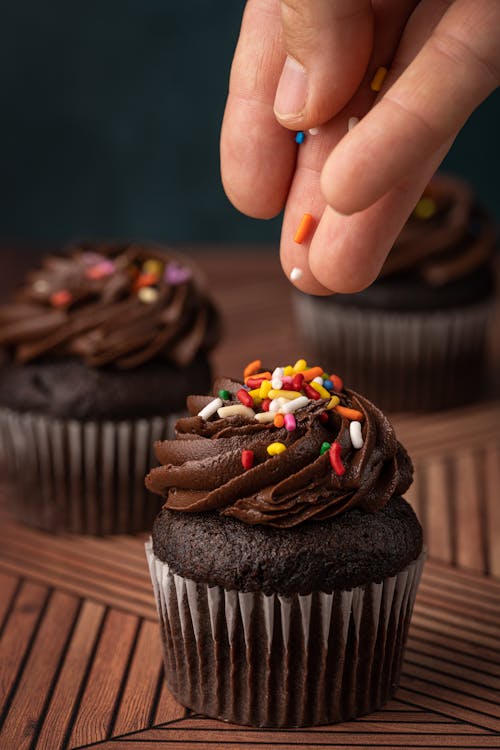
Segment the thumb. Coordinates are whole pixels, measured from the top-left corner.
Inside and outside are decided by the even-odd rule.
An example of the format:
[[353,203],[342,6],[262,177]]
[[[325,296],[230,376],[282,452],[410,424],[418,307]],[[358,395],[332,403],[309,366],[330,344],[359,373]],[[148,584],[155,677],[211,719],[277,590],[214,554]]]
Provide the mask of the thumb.
[[307,128],[319,125],[331,119],[350,99],[358,87],[363,77],[371,54],[373,37],[373,14],[370,0],[281,0],[281,15],[285,47],[287,55],[277,89],[274,107],[275,114],[281,124],[292,129]]

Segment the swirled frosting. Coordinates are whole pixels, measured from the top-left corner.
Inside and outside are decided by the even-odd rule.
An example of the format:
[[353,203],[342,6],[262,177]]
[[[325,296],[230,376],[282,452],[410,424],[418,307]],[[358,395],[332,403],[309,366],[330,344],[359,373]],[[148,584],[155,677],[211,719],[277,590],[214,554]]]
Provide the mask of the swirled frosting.
[[[236,518],[248,524],[262,524],[280,527],[291,527],[308,520],[323,521],[356,506],[372,512],[386,504],[392,496],[404,493],[411,483],[413,467],[405,450],[397,440],[390,422],[375,406],[362,396],[346,389],[338,392],[331,388],[330,395],[337,395],[338,408],[328,408],[330,398],[308,399],[306,404],[295,412],[295,428],[277,427],[274,422],[260,423],[251,415],[213,416],[206,420],[198,413],[214,398],[197,396],[187,399],[190,416],[177,421],[176,439],[156,443],[155,452],[161,465],[151,470],[145,481],[149,489],[165,497],[165,509],[188,513],[211,511]],[[221,379],[214,384],[214,394],[226,391],[225,405],[239,404],[237,394],[245,387],[236,381]],[[356,415],[345,408],[359,412],[362,447],[354,448],[350,424]],[[242,462],[242,451],[250,451],[253,457],[251,467],[245,468]],[[344,473],[335,470],[332,454],[334,444]],[[276,455],[270,455],[267,448],[276,442],[285,447]]]
[[45,257],[40,269],[31,274],[13,302],[0,308],[0,347],[8,351],[17,362],[24,363],[49,355],[78,357],[91,367],[111,365],[121,369],[133,368],[156,358],[165,359],[179,366],[190,364],[198,352],[211,349],[218,339],[218,317],[198,270],[188,259],[157,247],[137,244],[110,244],[106,245],[82,245],[71,248],[65,255]]
[[380,276],[387,276],[398,273],[411,271],[432,286],[439,287],[466,276],[487,262],[492,255],[495,245],[495,233],[492,221],[476,204],[472,191],[466,183],[454,177],[438,174],[433,178],[401,232],[383,266]]

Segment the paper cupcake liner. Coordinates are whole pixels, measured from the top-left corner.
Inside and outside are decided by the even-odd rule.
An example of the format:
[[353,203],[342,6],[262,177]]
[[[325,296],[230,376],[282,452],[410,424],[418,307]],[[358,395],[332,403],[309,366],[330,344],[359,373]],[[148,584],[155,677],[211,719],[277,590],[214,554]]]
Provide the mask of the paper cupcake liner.
[[0,437],[3,484],[11,511],[22,522],[53,532],[69,532],[97,534],[131,533],[149,529],[159,509],[157,497],[148,492],[144,486],[144,476],[155,462],[152,452],[153,441],[172,437],[177,415],[125,421],[82,421],[59,419],[0,408]]
[[294,298],[296,316],[306,345],[326,369],[335,371],[355,390],[363,393],[382,409],[391,411],[432,410],[462,405],[482,396],[486,388],[487,362],[487,333],[492,314],[492,305],[488,303],[460,309],[426,312],[386,312],[370,309],[356,309],[333,304],[327,305],[305,294]]
[[167,684],[180,703],[199,713],[237,723],[257,726],[290,727],[340,722],[377,709],[392,696],[398,684],[405,641],[426,552],[398,574],[383,581],[345,591],[286,596],[232,591],[195,582],[172,573],[168,565],[155,557],[150,540],[145,547],[160,620]]

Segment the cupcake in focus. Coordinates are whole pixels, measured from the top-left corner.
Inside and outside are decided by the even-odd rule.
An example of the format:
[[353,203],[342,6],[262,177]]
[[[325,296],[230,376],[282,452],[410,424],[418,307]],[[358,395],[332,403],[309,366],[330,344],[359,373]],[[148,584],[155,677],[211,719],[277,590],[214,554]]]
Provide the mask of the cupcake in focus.
[[492,317],[495,288],[493,261],[496,237],[492,221],[477,204],[468,185],[456,178],[438,174],[430,183],[403,229],[388,257],[377,280],[368,288],[356,294],[337,294],[330,297],[315,297],[298,293],[294,296],[297,320],[308,348],[328,366],[342,371],[349,383],[388,411],[422,411],[452,408],[485,396],[489,388],[488,333]]
[[144,488],[143,475],[151,460],[151,442],[168,436],[184,408],[186,396],[195,389],[207,388],[212,378],[208,355],[218,339],[218,316],[197,267],[187,258],[156,246],[117,244],[80,244],[61,255],[44,258],[39,269],[30,274],[12,302],[0,307],[0,434],[2,473],[11,510],[20,520],[50,531],[68,531],[99,534],[133,532],[149,528],[157,510],[153,497]]
[[154,448],[161,465],[150,472],[145,484],[166,499],[146,549],[160,619],[167,684],[180,703],[202,714],[253,726],[291,727],[340,722],[380,708],[397,688],[408,628],[424,558],[421,527],[410,505],[401,497],[412,481],[412,463],[385,416],[368,400],[343,386],[342,380],[300,360],[293,365],[264,371],[258,362],[251,363],[241,382],[223,378],[215,382],[212,396],[192,396],[187,400],[190,416],[177,422],[176,439],[158,442]]

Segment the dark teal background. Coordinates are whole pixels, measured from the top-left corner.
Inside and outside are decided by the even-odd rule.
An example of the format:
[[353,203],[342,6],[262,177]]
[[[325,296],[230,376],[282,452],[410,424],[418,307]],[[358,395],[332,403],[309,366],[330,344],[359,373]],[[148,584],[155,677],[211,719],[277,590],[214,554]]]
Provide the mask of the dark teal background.
[[[0,19],[0,80],[1,102],[0,133],[0,237],[59,242],[78,236],[121,236],[179,241],[216,242],[275,241],[279,235],[279,220],[264,222],[244,218],[227,202],[220,183],[218,141],[230,65],[244,2],[198,0],[182,3],[165,0],[38,1],[18,0],[3,4]],[[497,91],[472,117],[447,159],[446,167],[469,178],[485,203],[500,217],[498,183],[500,160],[498,137],[500,95]]]

